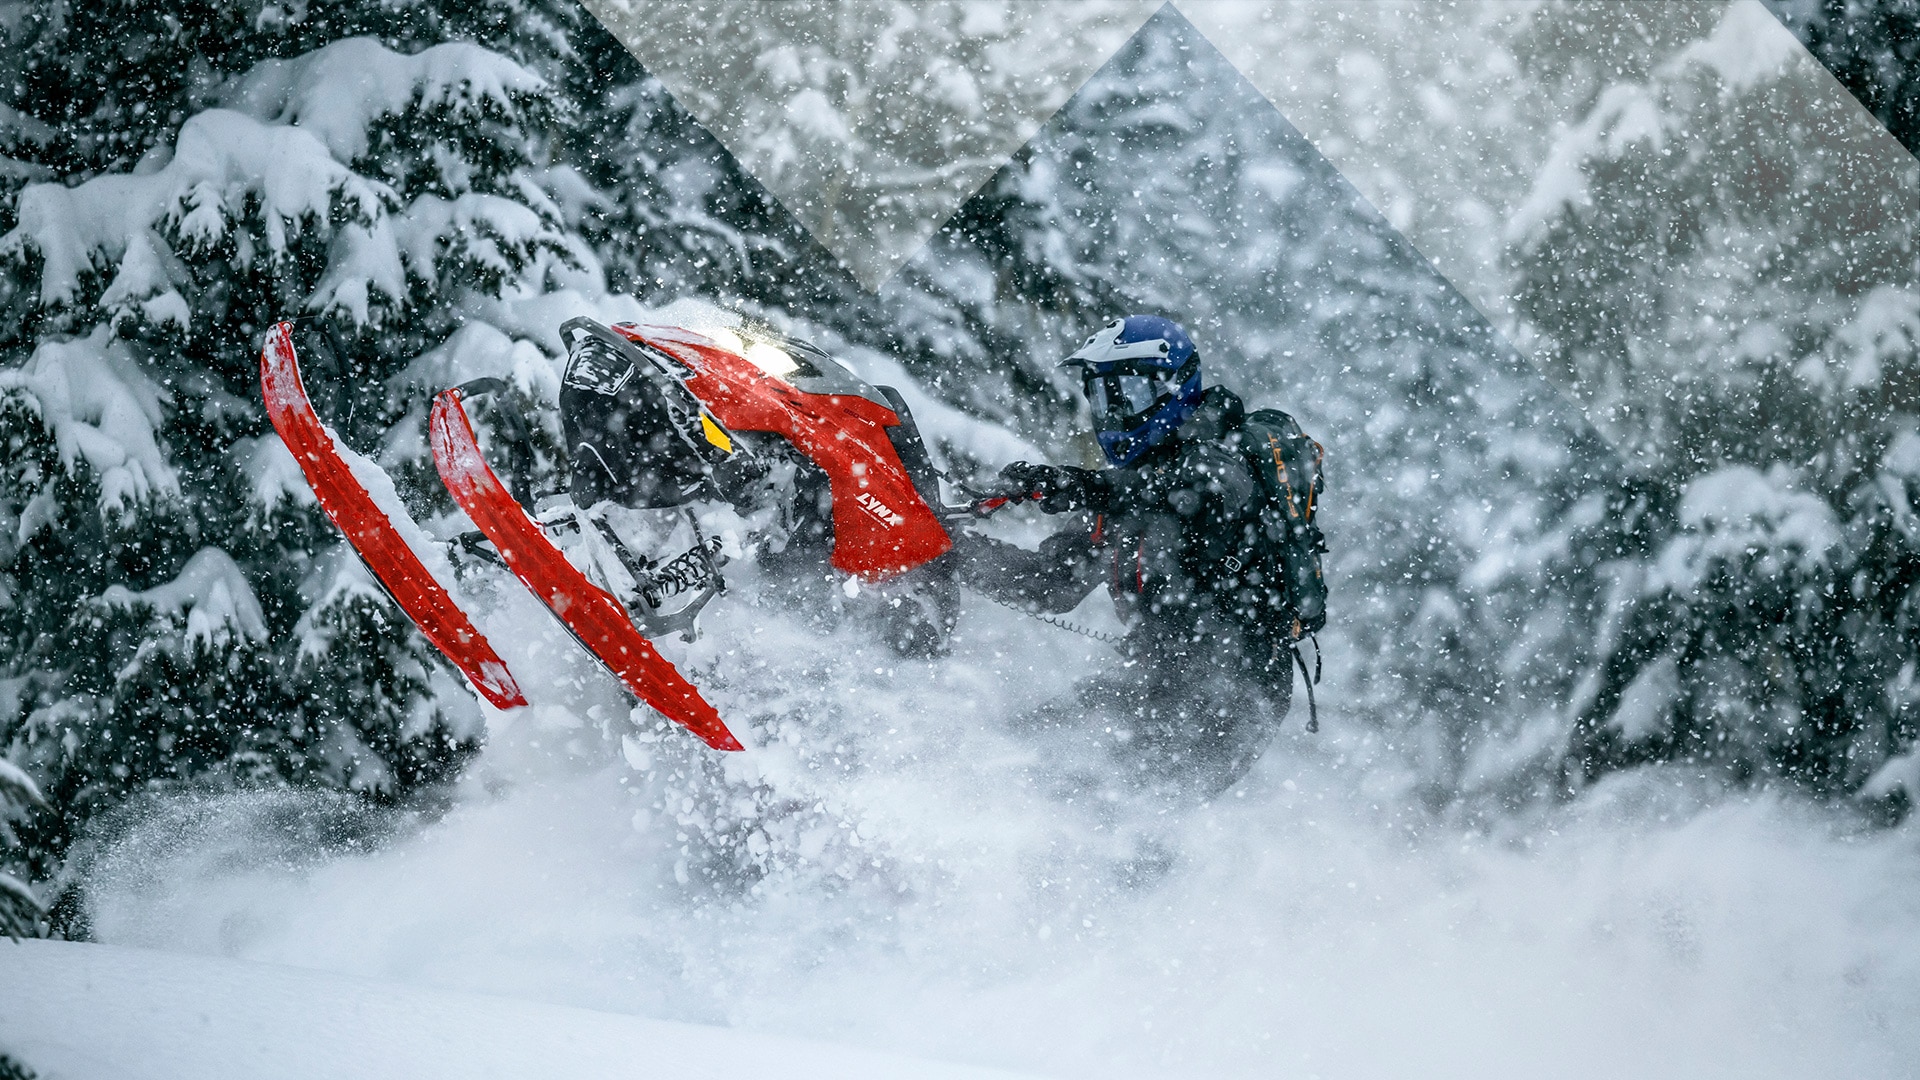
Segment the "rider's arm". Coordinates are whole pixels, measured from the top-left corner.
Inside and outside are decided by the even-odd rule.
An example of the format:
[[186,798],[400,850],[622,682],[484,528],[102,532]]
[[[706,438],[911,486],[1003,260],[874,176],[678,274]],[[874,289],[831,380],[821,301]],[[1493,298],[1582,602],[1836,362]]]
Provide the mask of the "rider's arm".
[[1092,541],[1088,531],[1072,529],[1049,536],[1035,552],[963,529],[956,534],[953,555],[960,580],[998,600],[1041,612],[1058,613],[1072,610],[1104,579],[1094,558]]
[[1258,503],[1261,493],[1257,479],[1241,454],[1231,445],[1205,443],[1184,448],[1172,461],[1135,470],[1115,469],[1098,473],[1100,489],[1090,503],[1097,509],[1117,512],[1170,510],[1184,518],[1193,518],[1209,508],[1229,519]]

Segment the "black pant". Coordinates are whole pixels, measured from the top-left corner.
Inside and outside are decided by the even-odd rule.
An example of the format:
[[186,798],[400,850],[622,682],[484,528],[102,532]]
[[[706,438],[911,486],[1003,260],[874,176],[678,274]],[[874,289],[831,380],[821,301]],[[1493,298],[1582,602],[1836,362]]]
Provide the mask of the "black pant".
[[1237,635],[1180,634],[1169,639],[1155,633],[1152,624],[1136,629],[1110,669],[1077,681],[1072,694],[1044,703],[1024,716],[1020,724],[1038,732],[1049,756],[1035,770],[1069,792],[1113,787],[1177,803],[1201,802],[1219,795],[1246,774],[1276,734],[1290,707],[1292,688],[1291,654],[1258,640],[1237,639]]

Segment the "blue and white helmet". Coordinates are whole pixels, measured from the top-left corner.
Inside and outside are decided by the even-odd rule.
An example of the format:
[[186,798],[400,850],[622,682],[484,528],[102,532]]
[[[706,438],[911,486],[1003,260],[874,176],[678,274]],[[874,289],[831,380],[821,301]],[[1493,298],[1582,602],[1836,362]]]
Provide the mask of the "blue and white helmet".
[[1117,466],[1129,466],[1190,418],[1203,396],[1198,350],[1180,324],[1160,316],[1134,315],[1107,324],[1061,365],[1082,367],[1083,385],[1093,413],[1096,437],[1110,462]]

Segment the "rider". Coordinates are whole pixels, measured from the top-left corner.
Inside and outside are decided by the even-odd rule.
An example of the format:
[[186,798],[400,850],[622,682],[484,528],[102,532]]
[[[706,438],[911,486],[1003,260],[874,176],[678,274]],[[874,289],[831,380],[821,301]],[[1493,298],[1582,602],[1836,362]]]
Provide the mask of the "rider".
[[957,538],[956,568],[965,582],[1003,602],[1051,614],[1073,610],[1094,588],[1105,583],[1129,629],[1119,645],[1125,662],[1076,684],[1075,700],[1046,703],[1034,718],[1043,726],[1104,740],[1138,785],[1181,797],[1211,797],[1240,779],[1270,739],[1291,704],[1293,644],[1324,620],[1317,610],[1302,620],[1268,561],[1257,557],[1273,502],[1243,445],[1248,430],[1242,400],[1221,386],[1203,388],[1198,351],[1181,325],[1160,316],[1133,315],[1107,324],[1061,365],[1079,368],[1100,446],[1113,468],[1098,470],[1017,462],[1000,471],[1006,490],[1033,499],[1048,513],[1078,513],[1081,523],[1051,535],[1034,552],[968,531]]

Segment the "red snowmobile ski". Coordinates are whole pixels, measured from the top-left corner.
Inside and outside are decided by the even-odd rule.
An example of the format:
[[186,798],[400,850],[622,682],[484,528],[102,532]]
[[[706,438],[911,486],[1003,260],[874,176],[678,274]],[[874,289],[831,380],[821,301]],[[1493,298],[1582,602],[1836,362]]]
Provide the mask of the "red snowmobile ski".
[[290,324],[282,322],[269,333],[261,357],[261,380],[267,413],[281,439],[296,459],[319,503],[403,611],[489,702],[502,709],[527,704],[507,667],[404,538],[389,511],[378,504],[352,466],[354,459],[330,429],[323,426],[310,404],[299,373]]
[[711,705],[637,631],[616,599],[590,582],[547,538],[540,527],[512,497],[484,459],[461,402],[461,388],[451,388],[436,396],[429,423],[430,440],[436,468],[453,498],[495,546],[507,568],[552,610],[553,614],[641,700],[686,727],[716,750],[743,750]]
[[[912,420],[896,392],[867,385],[813,346],[763,330],[744,337],[719,330],[720,341],[679,327],[600,324],[577,318],[561,328],[569,356],[559,402],[570,464],[569,492],[546,499],[538,517],[528,513],[526,485],[504,483],[482,456],[463,402],[502,385],[484,378],[438,394],[428,427],[436,467],[451,495],[480,531],[464,547],[508,568],[633,694],[718,749],[742,748],[715,711],[645,637],[677,630],[691,636],[696,615],[724,586],[720,540],[704,534],[695,508],[715,506],[785,523],[777,551],[806,550],[806,537],[830,538],[830,566],[873,582],[905,582],[903,595],[933,612],[914,640],[937,639],[951,626],[951,581],[926,566],[953,545],[939,517],[939,485]],[[431,593],[416,584],[433,580],[350,470],[336,439],[315,437],[275,415],[275,425],[295,452],[328,513],[429,638],[485,693],[512,677],[436,582]],[[269,337],[262,370],[271,412],[291,391],[313,430],[323,432],[301,392],[287,325]],[[632,533],[634,520],[665,514],[686,550],[658,561],[643,553],[669,535],[657,528]]]

